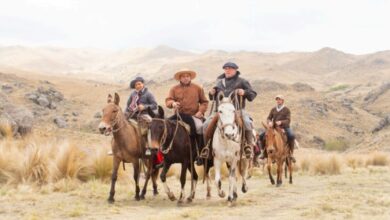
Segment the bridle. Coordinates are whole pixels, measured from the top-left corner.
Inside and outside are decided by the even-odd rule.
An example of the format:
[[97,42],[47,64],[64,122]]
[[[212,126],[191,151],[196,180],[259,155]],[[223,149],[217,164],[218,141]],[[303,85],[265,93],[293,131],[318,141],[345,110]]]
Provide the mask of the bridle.
[[[182,120],[179,114],[177,114],[178,118],[178,119],[176,122],[175,130],[172,138],[170,142],[169,143],[168,148],[164,149],[163,150],[163,145],[166,144],[167,139],[168,135],[168,128],[167,126],[168,120],[164,119],[157,118],[153,118],[153,120],[162,122],[164,126],[164,128],[163,133],[159,142],[159,149],[163,154],[167,154],[171,151],[173,146],[173,142],[177,134],[178,129],[180,122],[179,124],[179,120]],[[149,134],[151,134],[151,132],[149,129]]]
[[237,129],[237,131],[232,139],[229,140],[239,143],[239,140],[237,140],[238,136],[239,132],[240,134],[237,124],[235,122],[231,123],[229,123],[223,124],[221,118],[221,116],[218,120],[218,128],[220,131],[221,138],[223,139],[227,138],[227,137],[224,131],[225,128],[231,126],[233,130],[236,129]]

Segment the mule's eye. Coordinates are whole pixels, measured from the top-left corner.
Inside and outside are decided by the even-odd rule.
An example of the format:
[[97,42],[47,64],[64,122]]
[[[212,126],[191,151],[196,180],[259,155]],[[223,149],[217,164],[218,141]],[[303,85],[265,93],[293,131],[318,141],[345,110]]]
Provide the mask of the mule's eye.
[[218,112],[222,114],[222,111],[221,110]]

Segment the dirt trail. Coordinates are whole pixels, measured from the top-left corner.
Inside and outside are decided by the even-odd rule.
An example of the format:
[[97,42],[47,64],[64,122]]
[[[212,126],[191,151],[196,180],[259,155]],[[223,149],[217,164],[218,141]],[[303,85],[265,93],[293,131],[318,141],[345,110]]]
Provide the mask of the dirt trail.
[[[160,195],[153,197],[150,190],[145,201],[137,202],[133,199],[133,187],[131,183],[122,180],[117,184],[116,204],[110,205],[106,201],[109,189],[109,184],[96,181],[80,184],[68,183],[64,182],[61,188],[62,192],[53,192],[48,187],[36,192],[29,186],[21,186],[17,189],[2,188],[0,200],[0,219],[58,219],[71,218],[94,219],[180,219],[184,218],[193,219],[267,219],[360,219],[368,218],[373,219],[390,219],[390,167],[371,167],[355,170],[344,171],[342,175],[328,176],[295,175],[294,184],[290,185],[285,181],[282,187],[278,188],[270,184],[266,176],[260,172],[249,180],[249,191],[246,195],[240,192],[238,201],[234,207],[227,207],[226,198],[220,199],[216,194],[214,185],[211,200],[205,200],[205,185],[199,183],[196,198],[193,203],[178,207],[177,203],[168,200],[161,184],[159,185]],[[179,191],[179,180],[174,176],[168,179],[169,184],[178,197]],[[227,189],[229,183],[224,179],[222,188]],[[189,192],[189,183],[186,188]]]

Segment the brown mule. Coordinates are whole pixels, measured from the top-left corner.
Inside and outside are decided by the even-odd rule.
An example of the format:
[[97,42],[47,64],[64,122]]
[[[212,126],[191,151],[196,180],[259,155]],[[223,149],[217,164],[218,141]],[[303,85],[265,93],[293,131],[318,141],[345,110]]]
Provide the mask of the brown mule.
[[283,165],[286,161],[286,167],[288,167],[289,173],[289,183],[292,184],[292,162],[290,156],[290,151],[282,132],[280,128],[276,128],[268,126],[263,123],[263,125],[266,130],[264,138],[265,138],[265,149],[267,152],[268,157],[267,158],[267,167],[270,180],[272,184],[276,184],[271,173],[271,169],[273,161],[275,161],[277,165],[277,187],[281,186],[282,180]]
[[[107,136],[112,134],[113,136],[111,143],[113,155],[113,166],[110,192],[108,202],[114,203],[115,187],[118,173],[118,169],[121,162],[126,163],[132,163],[134,170],[134,178],[136,186],[135,191],[135,198],[137,201],[144,198],[147,186],[150,176],[152,176],[154,194],[158,194],[156,181],[159,170],[152,170],[152,159],[148,158],[145,158],[144,154],[145,150],[145,142],[141,137],[140,133],[137,127],[131,125],[127,122],[123,113],[119,105],[120,100],[119,95],[115,92],[115,97],[112,101],[112,96],[108,94],[107,104],[103,109],[103,114],[102,119],[99,125],[99,131]],[[140,194],[139,180],[140,172],[140,159],[144,162],[147,167],[146,180],[141,195]]]

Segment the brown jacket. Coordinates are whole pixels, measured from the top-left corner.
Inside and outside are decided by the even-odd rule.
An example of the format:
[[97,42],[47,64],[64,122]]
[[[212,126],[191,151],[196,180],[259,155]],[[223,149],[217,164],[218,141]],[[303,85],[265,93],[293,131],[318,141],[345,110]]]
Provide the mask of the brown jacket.
[[198,85],[191,82],[188,86],[183,85],[179,84],[173,87],[172,87],[166,100],[166,105],[168,108],[172,108],[172,102],[179,102],[180,104],[179,113],[187,114],[193,116],[199,111],[203,114],[206,112],[208,105],[208,101],[204,93],[204,90]]
[[290,110],[286,107],[282,107],[284,108],[278,112],[276,109],[276,107],[274,107],[270,112],[268,117],[268,121],[272,121],[276,122],[277,121],[281,121],[282,123],[281,127],[285,128],[289,128],[291,119],[291,114]]

